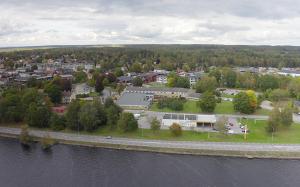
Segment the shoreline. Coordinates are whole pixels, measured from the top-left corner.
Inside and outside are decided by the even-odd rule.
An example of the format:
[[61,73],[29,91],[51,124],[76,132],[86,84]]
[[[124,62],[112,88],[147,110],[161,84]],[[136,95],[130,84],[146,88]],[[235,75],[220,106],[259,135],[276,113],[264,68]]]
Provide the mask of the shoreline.
[[[151,152],[173,154],[179,154],[211,156],[216,156],[235,157],[252,159],[257,158],[282,159],[300,159],[300,144],[290,145],[292,144],[270,144],[248,143],[239,143],[217,142],[198,142],[178,141],[156,140],[131,139],[127,138],[116,138],[108,139],[102,136],[86,135],[82,135],[49,131],[33,130],[29,130],[30,134],[37,142],[48,133],[57,143],[69,145],[104,148],[122,150],[136,151]],[[20,128],[14,128],[0,127],[0,137],[7,138],[12,138],[19,139]],[[255,146],[262,147],[256,150]]]

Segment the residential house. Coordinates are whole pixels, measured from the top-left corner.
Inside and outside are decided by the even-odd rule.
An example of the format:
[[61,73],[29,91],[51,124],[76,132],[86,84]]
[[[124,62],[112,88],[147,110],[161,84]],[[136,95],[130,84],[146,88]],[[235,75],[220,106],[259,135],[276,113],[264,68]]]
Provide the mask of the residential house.
[[71,96],[71,100],[76,99],[76,96],[81,95],[87,95],[93,92],[95,92],[95,88],[93,87],[91,87],[85,83],[81,83],[83,84],[75,84],[73,87]]

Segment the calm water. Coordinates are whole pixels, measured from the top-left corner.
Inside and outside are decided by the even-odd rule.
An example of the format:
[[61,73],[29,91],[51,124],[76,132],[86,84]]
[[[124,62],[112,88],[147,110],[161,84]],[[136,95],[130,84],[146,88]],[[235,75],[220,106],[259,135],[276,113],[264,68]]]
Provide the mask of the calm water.
[[4,139],[0,139],[0,187],[36,187],[51,186],[55,187],[64,186],[82,186],[86,187],[93,186],[122,186],[138,187],[145,186],[154,187],[161,186],[165,187],[172,186],[228,186],[232,187],[237,186],[271,186],[273,187],[300,186],[300,160],[289,160],[255,159],[251,160],[232,158],[212,157],[181,155],[175,155],[137,152],[113,150],[97,148],[91,148],[61,145],[54,146],[52,152],[43,152],[38,143],[30,150],[24,150],[16,140]]

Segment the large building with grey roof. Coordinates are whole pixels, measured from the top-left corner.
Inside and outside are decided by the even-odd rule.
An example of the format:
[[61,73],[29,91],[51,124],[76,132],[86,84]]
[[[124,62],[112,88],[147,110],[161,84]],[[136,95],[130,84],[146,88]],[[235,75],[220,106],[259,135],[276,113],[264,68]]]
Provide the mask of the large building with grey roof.
[[142,93],[133,93],[123,92],[123,93],[119,99],[117,100],[117,104],[122,107],[124,108],[133,109],[147,109],[149,108],[151,104],[153,99],[153,95],[152,94]]
[[124,92],[131,93],[138,93],[151,94],[155,96],[162,97],[181,97],[189,99],[189,98],[193,99],[199,99],[200,95],[199,93],[196,93],[192,90],[184,88],[168,88],[150,87],[138,87],[128,86],[124,91]]

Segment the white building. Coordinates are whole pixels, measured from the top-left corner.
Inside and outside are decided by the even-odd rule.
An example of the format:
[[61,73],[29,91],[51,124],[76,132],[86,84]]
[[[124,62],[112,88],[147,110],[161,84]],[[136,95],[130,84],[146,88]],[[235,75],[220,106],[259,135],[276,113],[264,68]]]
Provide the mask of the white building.
[[167,82],[167,74],[158,74],[156,78],[156,82],[166,84]]
[[71,100],[76,99],[76,96],[79,95],[85,95],[89,94],[93,92],[95,92],[95,88],[89,86],[85,83],[81,83],[83,84],[78,84],[74,85],[74,86],[72,90]]
[[216,116],[214,115],[203,115],[185,114],[164,114],[162,121],[162,126],[170,127],[173,123],[177,123],[178,124],[182,127],[192,128],[199,127],[210,127],[212,128],[216,122]]
[[279,71],[278,74],[281,75],[295,77],[300,77],[300,71],[290,70],[281,70],[283,71]]

